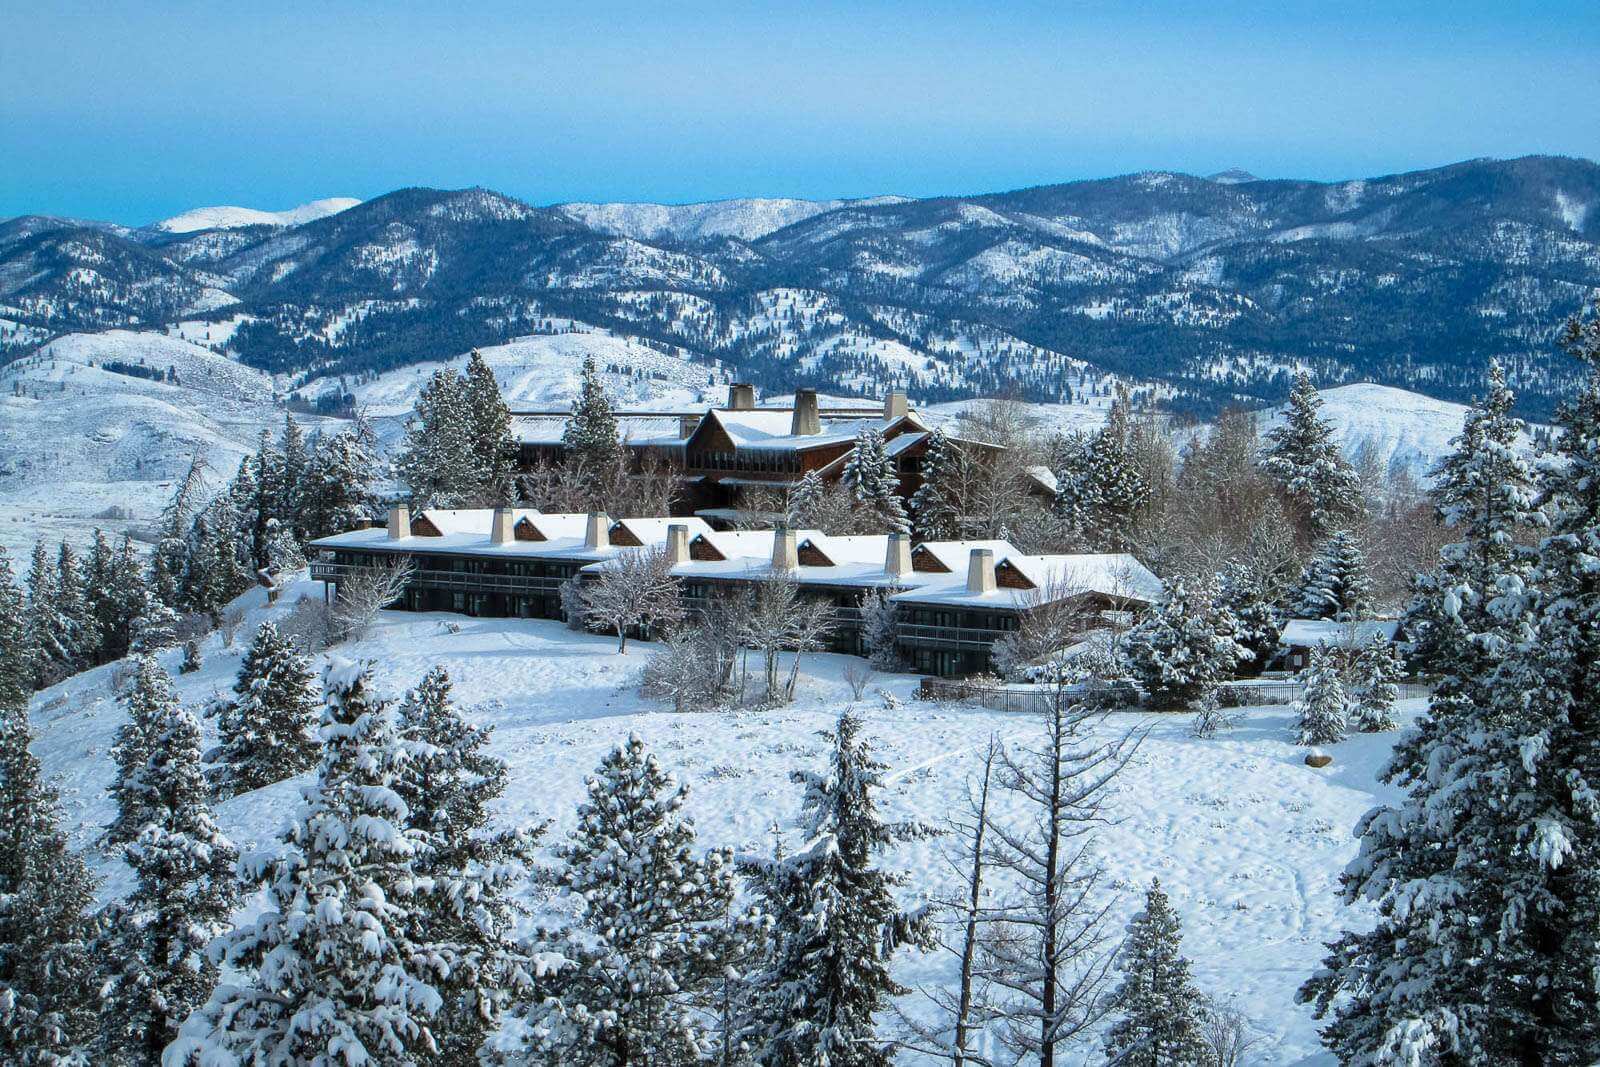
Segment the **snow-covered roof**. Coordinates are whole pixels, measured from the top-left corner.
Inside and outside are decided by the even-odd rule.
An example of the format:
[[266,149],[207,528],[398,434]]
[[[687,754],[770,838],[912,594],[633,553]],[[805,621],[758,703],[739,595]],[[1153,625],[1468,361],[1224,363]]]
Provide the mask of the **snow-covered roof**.
[[[604,548],[591,548],[585,542],[587,515],[579,513],[544,514],[532,509],[513,509],[513,530],[521,517],[527,517],[547,536],[547,540],[515,540],[495,544],[491,539],[492,508],[449,513],[464,517],[482,513],[482,525],[459,518],[455,529],[440,536],[411,535],[391,540],[385,527],[351,531],[315,540],[308,546],[315,549],[353,549],[396,554],[482,555],[549,559],[564,558],[591,561],[603,560],[629,550],[634,546],[612,544]],[[690,536],[711,530],[702,520],[693,518],[650,518],[621,520],[647,548],[665,544],[669,525],[683,524],[689,528]]]
[[809,449],[823,445],[852,441],[861,433],[870,428],[882,433],[903,422],[919,430],[925,429],[914,415],[908,414],[891,418],[841,418],[824,416],[820,417],[820,432],[815,434],[792,435],[793,410],[756,409],[744,410],[714,409],[706,417],[720,424],[736,448],[759,449],[773,451]]
[[[632,444],[659,446],[682,444],[681,429],[682,415],[671,413],[647,413],[633,414],[620,411],[616,414],[619,438]],[[510,433],[514,440],[527,444],[557,445],[561,443],[569,416],[557,414],[533,414],[529,415],[512,415]],[[684,412],[683,415],[698,416],[702,412]]]
[[859,563],[877,563],[880,567],[886,561],[889,535],[885,534],[867,535],[828,535],[817,533],[799,540],[800,547],[810,544],[836,565]]
[[[413,523],[420,519],[426,519],[441,535],[480,532],[487,536],[492,526],[493,508],[473,509],[425,509],[412,516]],[[522,509],[518,516],[514,516],[513,521],[522,514],[538,515],[537,509]]]
[[1052,493],[1059,492],[1059,480],[1053,471],[1049,467],[1042,465],[1036,465],[1025,468],[1024,473],[1041,487]]
[[712,528],[702,519],[694,517],[651,517],[618,519],[613,525],[622,527],[631,533],[643,544],[665,543],[669,527],[673,525],[684,525],[691,539],[698,535],[712,532]]
[[[771,555],[775,530],[741,530],[719,531],[709,529],[700,532],[697,537],[691,534],[691,541],[701,540],[727,559],[757,559]],[[806,536],[817,531],[796,531],[797,543]]]
[[1164,587],[1160,579],[1134,557],[1125,553],[1100,554],[1019,555],[1007,557],[1007,561],[1039,589],[1058,588],[1079,592],[1093,592],[1115,599],[1133,599],[1152,604],[1164,597]]
[[971,550],[986,549],[994,553],[996,559],[1019,554],[1018,549],[1007,540],[952,540],[922,542],[913,547],[913,552],[925,551],[951,572],[965,577],[969,563]]
[[1290,619],[1285,623],[1280,639],[1282,646],[1309,647],[1321,644],[1335,646],[1368,643],[1376,636],[1386,641],[1393,641],[1400,625],[1398,620],[1392,619],[1349,621]]

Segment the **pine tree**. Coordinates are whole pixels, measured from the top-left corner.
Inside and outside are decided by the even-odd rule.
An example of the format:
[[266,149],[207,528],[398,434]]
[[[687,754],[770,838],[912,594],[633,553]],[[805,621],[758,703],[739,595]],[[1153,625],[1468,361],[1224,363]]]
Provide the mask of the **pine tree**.
[[356,529],[378,509],[372,488],[377,466],[370,440],[370,431],[358,422],[357,429],[321,438],[310,460],[307,475],[307,488],[303,501],[307,539],[314,539]]
[[234,689],[235,697],[207,711],[219,719],[219,744],[205,754],[216,795],[224,798],[257,789],[305,771],[315,763],[317,756],[315,699],[311,669],[291,639],[281,634],[270,620],[261,624],[243,661]]
[[[1569,323],[1564,344],[1587,368],[1587,381],[1559,414],[1556,462],[1546,465],[1540,500],[1551,521],[1527,580],[1494,576],[1493,595],[1481,609],[1465,598],[1449,614],[1462,620],[1470,654],[1453,657],[1422,721],[1398,745],[1384,780],[1407,791],[1403,803],[1369,812],[1358,828],[1362,849],[1342,879],[1345,899],[1375,903],[1380,918],[1371,931],[1343,933],[1299,996],[1332,1017],[1323,1040],[1345,1062],[1487,1062],[1515,1064],[1593,1063],[1600,1055],[1600,999],[1593,979],[1600,961],[1594,930],[1600,919],[1600,831],[1593,812],[1600,733],[1594,664],[1600,661],[1600,599],[1591,564],[1600,538],[1600,310]],[[1516,503],[1497,519],[1461,523],[1467,537],[1460,560],[1493,555]]]
[[177,630],[181,621],[178,613],[157,598],[152,588],[141,586],[137,591],[142,598],[142,604],[129,624],[129,652],[136,654],[154,653],[174,645],[177,640]]
[[473,349],[465,371],[462,397],[470,432],[470,441],[476,477],[485,499],[506,504],[511,503],[513,466],[516,458],[516,447],[510,433],[510,415],[492,371],[478,350]]
[[882,767],[860,735],[862,720],[846,712],[828,738],[833,748],[827,773],[795,772],[792,777],[805,788],[800,827],[807,844],[799,852],[769,860],[748,860],[745,865],[767,913],[774,919],[774,943],[770,963],[757,977],[758,1061],[765,1067],[798,1067],[824,1063],[839,1067],[872,1067],[889,1063],[892,1055],[877,1038],[873,1016],[904,990],[890,977],[889,961],[902,946],[926,947],[931,943],[924,915],[899,912],[891,892],[903,879],[873,865],[876,857],[891,844],[924,836],[929,832],[917,824],[884,822],[878,814],[873,793],[883,785]]
[[1131,451],[1131,404],[1125,387],[1119,387],[1119,393],[1109,410],[1107,423],[1093,439],[1086,454],[1086,468],[1080,477],[1078,492],[1085,533],[1091,548],[1096,551],[1124,551],[1130,548],[1137,516],[1151,497],[1151,489],[1140,472]]
[[90,658],[91,665],[119,658],[126,654],[128,620],[119,617],[121,606],[117,556],[104,532],[97,528],[94,532],[93,544],[82,565],[83,593],[97,643]]
[[1181,955],[1181,933],[1178,919],[1158,881],[1153,881],[1146,894],[1145,909],[1128,925],[1128,936],[1120,955],[1124,980],[1112,997],[1119,1018],[1108,1031],[1105,1048],[1110,1061],[1135,1067],[1209,1067],[1213,1061],[1202,1031],[1205,1008],[1204,998],[1191,979],[1189,961]]
[[409,762],[393,788],[407,808],[406,827],[427,835],[430,848],[418,855],[413,867],[419,874],[447,885],[470,884],[474,893],[429,911],[427,935],[451,944],[451,967],[437,987],[446,1004],[433,1025],[439,1064],[473,1067],[478,1061],[478,1051],[503,1005],[511,962],[505,939],[521,909],[511,895],[531,859],[543,826],[489,832],[489,806],[505,790],[506,764],[486,752],[490,731],[466,724],[450,701],[450,681],[443,667],[434,667],[402,701],[398,724],[400,739],[409,746]]
[[1129,669],[1149,693],[1154,707],[1189,707],[1217,689],[1221,682],[1230,678],[1250,654],[1236,639],[1237,622],[1220,604],[1213,590],[1203,588],[1191,592],[1181,580],[1172,581],[1165,601],[1128,634],[1125,653]]
[[74,645],[70,621],[61,610],[57,568],[51,561],[44,543],[38,541],[33,549],[30,565],[26,611],[26,643],[32,654],[32,688],[42,688],[60,681],[72,672]]
[[183,650],[183,656],[180,666],[180,674],[196,673],[203,665],[199,640],[191,639],[184,643]]
[[929,434],[921,469],[922,483],[911,498],[910,507],[913,533],[919,541],[934,541],[955,538],[959,532],[960,507],[956,485],[957,467],[961,460],[942,428],[936,427]]
[[1261,469],[1277,483],[1303,536],[1308,542],[1322,539],[1361,513],[1363,505],[1361,486],[1357,472],[1343,456],[1333,438],[1333,428],[1318,414],[1323,403],[1306,372],[1297,373],[1285,410],[1283,424],[1266,431],[1267,443],[1260,462]]
[[899,492],[899,477],[893,461],[888,454],[884,439],[876,428],[869,426],[861,430],[843,469],[841,480],[856,501],[871,509],[890,532],[909,532],[910,528]]
[[1398,682],[1403,672],[1400,657],[1393,643],[1376,634],[1359,652],[1354,664],[1356,679],[1354,686],[1356,699],[1352,710],[1352,724],[1361,732],[1379,732],[1397,729],[1398,723],[1393,709],[1398,695]]
[[118,809],[114,820],[106,829],[105,840],[111,844],[126,844],[136,839],[153,818],[156,802],[152,783],[146,780],[145,772],[158,738],[158,727],[178,705],[172,681],[152,656],[144,655],[136,660],[134,681],[124,701],[128,718],[117,730],[112,752],[118,773],[109,789]]
[[0,715],[11,709],[25,709],[33,687],[34,658],[25,599],[16,584],[13,566],[4,546],[0,544]]
[[879,670],[891,671],[899,669],[902,659],[898,643],[899,625],[898,604],[891,598],[898,590],[895,586],[865,592],[860,601],[862,638],[867,650],[871,666]]
[[140,774],[145,788],[149,822],[126,850],[126,858],[139,880],[133,894],[117,911],[103,950],[110,974],[102,992],[100,1027],[104,1061],[136,1067],[159,1067],[164,1050],[189,1012],[210,997],[219,971],[206,952],[209,942],[227,929],[235,900],[233,868],[238,853],[217,827],[206,799],[206,785],[200,766],[200,729],[192,714],[169,701],[149,725],[152,737],[149,757]]
[[304,518],[310,456],[304,436],[292,413],[286,412],[279,448],[281,468],[270,518],[274,518],[294,531],[297,540],[303,541],[306,537]]
[[[79,855],[69,849],[62,827],[57,794],[43,779],[38,759],[28,750],[32,740],[21,663],[3,639],[13,635],[16,627],[0,616],[0,1063],[73,1067],[84,1063],[84,1047],[94,1028],[96,1000],[93,959],[89,947],[94,925],[87,911],[94,903],[95,883]],[[0,600],[16,599],[0,588]]]
[[549,1033],[541,1050],[561,1063],[608,1065],[693,1062],[710,1051],[709,1038],[691,1006],[704,1001],[715,979],[712,947],[734,895],[731,856],[718,850],[696,858],[693,824],[681,813],[687,790],[662,768],[635,734],[606,757],[588,783],[588,801],[578,809],[578,826],[558,853],[565,862],[563,885],[583,903],[577,926],[561,943],[561,953],[571,962],[554,997],[529,1014],[533,1029]]
[[1311,651],[1309,665],[1301,677],[1306,693],[1294,706],[1298,722],[1298,741],[1300,745],[1317,746],[1337,743],[1345,738],[1348,726],[1348,702],[1335,655],[1326,646],[1320,645]]
[[448,948],[425,937],[433,894],[446,898],[461,887],[426,883],[413,872],[430,847],[426,834],[404,827],[407,810],[393,787],[405,772],[407,746],[398,739],[393,708],[370,693],[370,674],[342,659],[329,665],[323,726],[324,754],[316,782],[303,788],[303,804],[276,853],[243,858],[238,869],[247,889],[264,889],[267,904],[260,916],[221,938],[212,952],[241,974],[240,985],[220,984],[205,1005],[190,1016],[166,1054],[166,1067],[202,1067],[225,1062],[289,1064],[415,1064],[429,1062],[437,1050],[432,1028],[444,1002],[439,990],[451,964]]
[[[105,660],[121,659],[132,651],[139,618],[149,612],[151,604],[159,604],[146,580],[144,566],[129,536],[125,535],[120,547],[110,559],[106,580],[107,586],[97,611],[101,613],[102,655]],[[163,607],[164,615],[176,627],[177,614]]]
[[197,452],[168,505],[163,511],[160,524],[161,536],[152,562],[151,583],[153,590],[162,603],[176,609],[184,607],[183,580],[189,566],[189,534],[194,519],[201,506],[200,498],[204,492],[204,478],[207,468],[203,455]]
[[1238,665],[1240,674],[1258,675],[1267,668],[1279,649],[1282,626],[1272,597],[1260,577],[1241,565],[1233,565],[1225,572],[1219,588],[1218,601],[1221,608],[1231,615],[1236,625],[1235,640],[1251,657]]
[[476,478],[472,447],[472,429],[466,409],[463,379],[447,368],[436,372],[420,393],[412,416],[407,425],[407,438],[395,467],[410,489],[412,502],[417,507],[458,507],[472,504],[480,486]]
[[585,356],[582,367],[579,393],[563,432],[563,443],[569,456],[592,469],[601,469],[611,462],[619,444],[617,421],[609,398],[599,377],[593,356]]
[[813,470],[804,474],[789,495],[786,506],[786,523],[790,528],[799,529],[817,528],[817,516],[825,494],[826,488],[818,472]]
[[1303,572],[1291,611],[1294,617],[1310,619],[1357,620],[1370,617],[1372,608],[1372,585],[1368,574],[1365,555],[1355,533],[1342,529],[1328,537]]
[[279,499],[282,474],[281,457],[273,449],[269,432],[264,429],[260,433],[258,453],[244,456],[227,489],[227,493],[240,517],[241,530],[247,535],[248,554],[253,564],[264,558],[267,524],[275,517]]
[[93,665],[101,645],[101,637],[88,592],[85,576],[76,552],[65,541],[59,545],[56,563],[57,573],[55,586],[58,612],[66,624],[63,633],[63,640],[69,653],[68,673],[76,673]]

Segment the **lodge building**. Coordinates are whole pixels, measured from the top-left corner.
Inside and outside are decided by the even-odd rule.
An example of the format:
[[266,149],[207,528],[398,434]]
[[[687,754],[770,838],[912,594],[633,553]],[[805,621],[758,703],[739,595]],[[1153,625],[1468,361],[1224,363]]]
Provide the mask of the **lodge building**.
[[602,514],[546,514],[530,509],[425,510],[413,518],[404,506],[390,511],[386,525],[312,541],[311,575],[336,595],[340,581],[385,558],[409,556],[415,568],[398,608],[497,617],[563,618],[561,587],[570,580],[594,581],[626,551],[663,548],[690,610],[779,574],[794,580],[807,598],[824,600],[835,609],[831,650],[857,654],[865,653],[860,603],[867,593],[884,589],[898,607],[896,633],[905,662],[919,672],[947,676],[972,674],[990,668],[994,643],[1019,627],[1025,614],[1049,598],[1070,599],[1091,619],[1103,613],[1137,613],[1163,597],[1161,580],[1127,554],[1025,555],[1005,541],[912,542],[906,534],[833,536],[810,530],[717,531],[699,517],[610,519]]

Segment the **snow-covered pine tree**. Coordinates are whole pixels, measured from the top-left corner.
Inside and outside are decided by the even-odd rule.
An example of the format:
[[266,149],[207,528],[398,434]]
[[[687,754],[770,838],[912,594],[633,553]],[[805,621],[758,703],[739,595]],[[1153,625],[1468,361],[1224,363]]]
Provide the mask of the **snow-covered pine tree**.
[[1319,547],[1317,553],[1305,567],[1291,605],[1291,614],[1297,618],[1349,621],[1370,617],[1372,609],[1372,584],[1368,572],[1365,555],[1357,535],[1350,530],[1339,530],[1330,535]]
[[52,685],[71,674],[75,644],[69,618],[61,611],[57,570],[43,542],[36,542],[32,553],[27,585],[26,622],[26,643],[33,656],[32,685],[36,689]]
[[1311,746],[1332,744],[1343,740],[1347,734],[1349,713],[1348,699],[1341,676],[1337,656],[1323,644],[1311,650],[1309,664],[1300,677],[1305,689],[1303,697],[1295,703],[1294,708],[1298,724],[1298,744]]
[[476,478],[483,500],[507,504],[512,502],[513,491],[512,480],[517,448],[510,435],[510,415],[492,371],[478,350],[473,349],[464,372],[462,398],[470,431],[470,441]]
[[1355,699],[1351,709],[1351,724],[1360,732],[1379,732],[1397,729],[1398,723],[1393,709],[1398,695],[1398,682],[1403,674],[1403,664],[1394,643],[1375,634],[1360,650],[1353,664],[1355,678],[1352,684]]
[[1074,545],[1086,545],[1090,536],[1091,514],[1097,503],[1097,488],[1091,472],[1090,451],[1094,441],[1080,431],[1055,436],[1050,447],[1051,469],[1056,479],[1057,487],[1052,509],[1067,541]]
[[910,500],[912,530],[918,541],[934,541],[955,538],[959,532],[960,507],[957,486],[957,468],[961,459],[942,428],[936,426],[929,434],[921,468],[922,482]]
[[1220,583],[1218,597],[1220,606],[1231,615],[1236,625],[1235,640],[1252,656],[1238,665],[1238,673],[1246,675],[1259,675],[1269,664],[1279,649],[1282,626],[1271,596],[1260,577],[1247,566],[1236,564],[1225,570]]
[[[32,738],[27,716],[25,665],[15,651],[16,625],[0,610],[0,1061],[8,1064],[82,1067],[94,1027],[97,998],[90,945],[94,923],[87,910],[94,904],[95,883],[79,855],[71,850],[63,832],[57,794],[43,779],[38,760],[29,749]],[[0,609],[17,599],[0,581]]]
[[858,433],[854,447],[843,468],[841,481],[857,502],[872,510],[883,525],[891,532],[909,532],[910,527],[899,492],[899,476],[881,433],[875,427],[867,426]]
[[393,786],[404,775],[410,749],[397,737],[394,709],[371,693],[371,674],[350,661],[336,660],[328,665],[322,734],[324,754],[316,781],[302,789],[303,803],[276,851],[242,857],[238,867],[246,890],[265,890],[264,912],[213,943],[214,958],[240,973],[240,984],[220,984],[205,1005],[191,1014],[166,1054],[165,1067],[207,1067],[219,1063],[294,1064],[422,1064],[437,1052],[432,1028],[444,1002],[438,989],[451,963],[447,946],[426,938],[432,899],[448,898],[457,886],[424,884],[414,872],[429,846],[426,835],[404,827],[408,811]]
[[[126,651],[126,622],[118,619],[118,601],[115,570],[117,557],[103,531],[95,528],[91,549],[82,561],[83,594],[98,642],[91,658],[93,665],[122,657]],[[121,645],[116,655],[110,655],[113,644]]]
[[612,461],[619,445],[617,420],[603,383],[599,376],[593,355],[585,356],[580,373],[579,395],[574,401],[572,413],[563,429],[563,443],[569,456],[592,470],[602,469]]
[[142,655],[136,660],[134,680],[123,702],[128,718],[117,730],[112,752],[117,771],[109,791],[116,804],[116,816],[106,829],[105,839],[108,844],[123,845],[135,840],[152,820],[156,804],[152,783],[146,779],[146,770],[157,740],[158,724],[166,719],[178,703],[172,680],[151,655]]
[[827,489],[817,471],[810,471],[803,475],[789,495],[786,505],[786,523],[790,528],[799,529],[817,528],[816,518]]
[[0,714],[9,709],[25,708],[33,688],[34,663],[26,601],[16,583],[13,565],[4,547],[0,544]]
[[364,432],[359,429],[321,437],[310,460],[307,473],[307,489],[303,503],[308,540],[358,528],[359,524],[373,515],[377,509],[376,498],[372,490],[377,464]]
[[412,505],[419,507],[458,507],[472,504],[478,489],[472,447],[472,429],[466,408],[463,379],[447,367],[436,372],[420,392],[412,417],[407,424],[407,436],[396,465],[397,473],[410,489]]
[[161,535],[151,564],[151,585],[157,597],[165,604],[175,609],[183,607],[183,580],[189,564],[189,535],[194,518],[202,505],[200,497],[204,494],[204,477],[207,467],[202,453],[196,452],[172,499],[163,511],[159,526]]
[[826,773],[795,772],[792,777],[805,788],[799,827],[807,844],[798,852],[771,859],[748,858],[741,862],[775,928],[772,955],[765,969],[756,976],[757,1062],[766,1067],[805,1067],[823,1063],[838,1067],[880,1067],[891,1062],[891,1053],[876,1035],[873,1016],[904,990],[889,975],[892,953],[905,946],[927,947],[931,944],[926,915],[899,911],[891,890],[904,879],[873,864],[891,844],[926,836],[930,831],[918,824],[885,822],[877,812],[874,794],[883,785],[883,767],[860,734],[863,720],[846,712],[827,738],[833,747]]
[[180,666],[180,674],[196,673],[203,665],[199,639],[190,639],[183,644],[183,656]]
[[1303,371],[1297,373],[1284,411],[1284,422],[1266,431],[1267,442],[1259,466],[1277,484],[1305,542],[1320,540],[1362,513],[1363,503],[1361,485],[1356,469],[1345,459],[1333,437],[1332,426],[1318,414],[1323,403],[1308,374]]
[[1158,880],[1153,880],[1146,894],[1145,907],[1130,923],[1120,957],[1123,981],[1111,997],[1118,1018],[1107,1033],[1105,1046],[1110,1062],[1131,1067],[1209,1067],[1214,1062],[1202,1031],[1206,1001],[1191,979],[1189,960],[1182,955],[1180,922]]
[[1087,480],[1087,488],[1079,487],[1085,534],[1092,550],[1104,552],[1124,551],[1131,547],[1136,519],[1150,498],[1151,489],[1140,472],[1131,450],[1131,402],[1125,387],[1119,387],[1118,395],[1109,409],[1107,423],[1092,440],[1086,456],[1086,468],[1081,477]]
[[579,808],[577,826],[558,852],[565,865],[561,881],[581,902],[583,912],[559,949],[569,963],[552,998],[529,1006],[527,1023],[544,1037],[539,1051],[561,1063],[618,1067],[638,1063],[692,1063],[711,1051],[703,1019],[697,1018],[692,1005],[704,1002],[716,978],[711,948],[734,894],[732,859],[724,850],[696,856],[693,824],[682,812],[687,790],[664,770],[636,734],[607,755],[588,782],[588,800]]
[[[1595,817],[1597,736],[1595,663],[1600,662],[1600,598],[1592,562],[1600,542],[1600,309],[1599,305],[1568,325],[1563,342],[1586,367],[1587,381],[1558,415],[1557,462],[1547,464],[1540,495],[1551,522],[1527,582],[1515,575],[1493,581],[1484,612],[1455,610],[1476,653],[1455,659],[1416,729],[1401,739],[1385,777],[1408,792],[1400,806],[1375,808],[1360,823],[1361,851],[1342,879],[1346,901],[1372,901],[1380,915],[1375,929],[1343,933],[1299,996],[1332,1017],[1323,1040],[1344,1062],[1590,1063],[1600,1059],[1600,998],[1594,980],[1600,961],[1594,929],[1600,922],[1600,829]],[[1490,548],[1474,545],[1469,532],[1464,559]],[[1499,521],[1477,527],[1493,537]]]
[[234,688],[235,698],[217,705],[207,711],[219,719],[219,743],[205,756],[216,795],[225,798],[262,787],[303,772],[316,763],[318,747],[315,736],[316,708],[313,674],[292,640],[279,632],[274,622],[262,622],[242,663]]
[[1142,683],[1155,707],[1174,708],[1190,707],[1215,690],[1224,681],[1234,676],[1240,665],[1248,662],[1250,652],[1236,640],[1238,625],[1210,587],[1191,589],[1179,579],[1169,584],[1167,598],[1126,636],[1124,655],[1130,672]]
[[102,661],[124,658],[132,649],[136,621],[152,597],[142,561],[133,546],[131,537],[125,534],[120,548],[109,553],[105,569],[104,586],[91,583],[90,596],[99,623]]
[[902,658],[898,644],[899,624],[898,605],[891,598],[899,589],[891,586],[870,591],[862,595],[860,603],[862,638],[866,646],[871,666],[878,670],[891,671],[899,669]]
[[102,964],[107,970],[100,1011],[101,1062],[138,1067],[160,1067],[162,1053],[189,1012],[209,998],[217,979],[217,966],[206,954],[208,943],[227,929],[237,894],[233,871],[238,854],[212,817],[200,763],[200,728],[192,713],[169,701],[151,723],[150,755],[141,773],[150,820],[124,853],[138,879],[134,893],[115,911],[113,924],[102,944]]
[[177,629],[181,620],[176,611],[161,601],[151,587],[141,587],[142,603],[129,625],[129,652],[136,654],[154,653],[175,644],[177,640]]
[[278,450],[281,457],[281,468],[270,518],[276,519],[295,532],[297,540],[304,540],[307,533],[303,517],[305,511],[310,453],[303,433],[291,412],[286,412]]
[[68,624],[66,632],[70,641],[71,674],[83,670],[95,664],[102,643],[102,639],[88,590],[87,580],[81,563],[75,550],[63,540],[59,547],[56,562],[57,573],[56,582],[57,609]]
[[485,1036],[500,1016],[511,966],[508,935],[521,908],[511,895],[530,862],[543,826],[491,831],[489,805],[503,793],[507,777],[505,763],[486,752],[490,731],[466,724],[450,700],[451,682],[443,667],[434,667],[400,704],[398,727],[400,739],[409,745],[409,760],[393,787],[407,808],[406,827],[427,835],[430,847],[419,853],[413,865],[418,874],[447,886],[469,885],[473,892],[437,901],[427,914],[426,935],[450,944],[450,968],[436,984],[445,1004],[433,1026],[438,1052],[434,1062],[449,1067],[474,1067]]

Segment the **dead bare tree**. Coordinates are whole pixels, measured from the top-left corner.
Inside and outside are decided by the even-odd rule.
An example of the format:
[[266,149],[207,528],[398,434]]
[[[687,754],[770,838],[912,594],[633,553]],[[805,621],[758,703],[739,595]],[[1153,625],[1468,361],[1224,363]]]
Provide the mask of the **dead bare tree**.
[[580,590],[585,621],[591,629],[614,632],[619,641],[618,654],[625,654],[628,632],[635,627],[645,632],[654,627],[674,625],[684,618],[685,610],[679,594],[679,584],[672,574],[673,564],[665,549],[659,547],[631,550],[618,556],[592,580],[582,583]]
[[[743,642],[762,654],[767,701],[793,700],[802,653],[822,648],[836,623],[832,604],[800,596],[800,587],[792,575],[782,571],[771,573],[757,583],[744,624]],[[790,650],[795,654],[787,682],[780,686],[778,672],[780,652]]]
[[984,969],[1002,993],[996,998],[996,1014],[1004,1023],[1002,1038],[1016,1055],[1036,1057],[1041,1067],[1054,1067],[1057,1049],[1083,1037],[1108,1011],[1103,988],[1116,957],[1103,926],[1110,905],[1097,897],[1102,872],[1091,852],[1093,831],[1108,820],[1102,807],[1107,788],[1131,759],[1142,738],[1131,731],[1109,741],[1093,742],[1088,733],[1105,716],[1089,704],[1067,699],[1065,687],[1058,685],[1044,724],[1043,744],[1019,753],[1001,750],[999,785],[1018,796],[1032,812],[1024,826],[993,822],[993,861],[1013,876],[1020,887],[1014,897],[998,906],[983,942]]
[[338,582],[337,594],[330,613],[330,635],[333,643],[348,640],[358,640],[365,636],[380,611],[400,599],[415,574],[415,564],[409,555],[385,557],[382,561],[357,568]]

